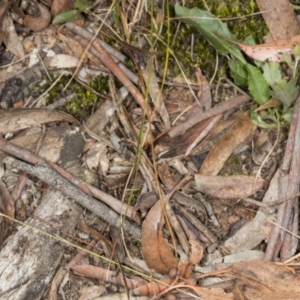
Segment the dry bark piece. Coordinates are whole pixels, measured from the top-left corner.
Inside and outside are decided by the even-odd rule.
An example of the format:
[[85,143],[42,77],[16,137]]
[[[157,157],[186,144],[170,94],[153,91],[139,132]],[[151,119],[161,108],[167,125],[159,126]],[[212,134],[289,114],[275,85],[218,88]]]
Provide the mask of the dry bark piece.
[[[51,281],[58,267],[61,263],[62,255],[67,244],[60,243],[56,240],[51,238],[24,225],[19,227],[18,231],[13,235],[8,238],[0,253],[0,299],[45,299],[45,294],[48,289],[48,285]],[[29,219],[27,223],[31,226],[35,227],[50,234],[56,235],[62,229],[72,235],[72,233],[78,221],[82,209],[75,202],[64,196],[57,190],[46,189],[43,195],[41,202],[34,212],[35,216],[45,221],[45,223],[34,219]],[[76,136],[76,147],[71,143],[65,143],[65,151],[68,155],[60,157],[64,166],[69,165],[74,172],[75,165],[79,166],[77,176],[82,176],[83,172],[78,156],[82,151],[84,145],[82,136],[79,132]],[[69,127],[65,136],[71,131]],[[55,228],[51,227],[47,222],[50,222]]]
[[202,175],[217,175],[222,168],[227,159],[228,159],[234,150],[248,141],[253,135],[256,128],[251,119],[248,115],[243,114],[227,132],[219,139],[215,145],[208,154],[205,159],[200,169],[199,174]]
[[211,176],[199,175],[195,175],[196,186],[199,191],[209,196],[226,199],[236,199],[249,197],[262,188],[265,182],[263,179],[244,175],[222,176]]
[[153,269],[157,272],[165,274],[169,272],[172,269],[177,267],[178,263],[177,259],[173,255],[166,240],[163,236],[162,229],[160,225],[160,220],[162,216],[162,209],[160,201],[157,201],[155,205],[151,209],[148,214],[144,222],[142,229],[142,237],[141,242],[142,246],[141,250],[143,254],[145,260],[149,268]]

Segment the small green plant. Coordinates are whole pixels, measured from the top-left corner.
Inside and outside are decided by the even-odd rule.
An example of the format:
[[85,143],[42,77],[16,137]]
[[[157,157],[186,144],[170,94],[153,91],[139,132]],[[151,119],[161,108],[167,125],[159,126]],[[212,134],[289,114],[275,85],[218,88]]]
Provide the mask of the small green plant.
[[[252,96],[256,103],[252,108],[251,113],[253,122],[260,127],[271,128],[278,126],[278,122],[283,126],[288,124],[291,118],[292,106],[299,94],[299,87],[296,85],[299,73],[300,45],[297,45],[294,50],[294,61],[290,54],[281,54],[284,60],[292,72],[291,76],[288,80],[283,76],[282,67],[280,63],[272,61],[266,62],[255,62],[255,64],[248,63],[239,47],[235,44],[220,37],[221,36],[227,39],[234,40],[235,36],[230,31],[227,25],[208,11],[198,9],[198,8],[189,9],[176,4],[175,11],[178,17],[183,21],[199,30],[207,40],[220,54],[225,56],[229,54],[234,58],[228,63],[232,78],[237,85],[247,85]],[[283,105],[268,108],[267,104],[272,98],[279,100]],[[266,109],[258,111],[257,109],[259,105],[266,105]],[[254,45],[254,40],[249,37],[247,42]]]

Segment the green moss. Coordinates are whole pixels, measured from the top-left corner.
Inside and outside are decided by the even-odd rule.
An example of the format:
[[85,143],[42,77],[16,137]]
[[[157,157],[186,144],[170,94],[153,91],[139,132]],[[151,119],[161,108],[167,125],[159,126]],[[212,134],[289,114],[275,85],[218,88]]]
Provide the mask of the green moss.
[[[77,99],[71,101],[64,106],[60,108],[62,110],[71,114],[78,119],[81,120],[85,118],[91,114],[93,109],[102,101],[100,97],[93,91],[95,91],[100,94],[106,94],[108,91],[108,76],[98,75],[88,84],[89,89],[84,87],[84,86],[74,80],[70,84],[67,89],[67,95],[71,91],[76,93]],[[71,78],[71,75],[64,75],[58,82],[55,87],[50,90],[47,96],[47,102],[48,104],[52,103],[62,97],[62,90],[68,83]]]

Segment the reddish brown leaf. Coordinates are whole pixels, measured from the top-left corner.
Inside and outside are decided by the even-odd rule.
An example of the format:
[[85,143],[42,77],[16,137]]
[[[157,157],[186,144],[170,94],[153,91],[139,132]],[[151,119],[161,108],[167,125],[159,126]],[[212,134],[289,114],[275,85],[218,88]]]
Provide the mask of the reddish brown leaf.
[[56,15],[69,10],[74,9],[74,6],[75,0],[53,0],[51,8],[51,14],[52,16],[56,16]]
[[50,13],[48,9],[44,5],[37,3],[38,7],[39,7],[40,15],[37,17],[26,15],[24,19],[24,25],[31,30],[35,32],[40,32],[44,30],[49,26],[50,22]]
[[162,209],[160,201],[157,201],[151,209],[148,214],[144,222],[142,230],[142,237],[141,241],[142,247],[141,249],[145,260],[149,268],[153,269],[157,272],[165,274],[169,272],[171,269],[176,268],[178,264],[177,259],[173,255],[168,245],[168,242],[164,239],[162,229],[160,226],[160,220],[162,213]]

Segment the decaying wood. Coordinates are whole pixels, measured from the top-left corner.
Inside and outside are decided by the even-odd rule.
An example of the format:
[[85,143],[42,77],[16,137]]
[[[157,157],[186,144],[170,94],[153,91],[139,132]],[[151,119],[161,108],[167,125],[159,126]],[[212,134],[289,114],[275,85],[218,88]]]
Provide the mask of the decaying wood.
[[[36,209],[33,217],[27,220],[25,225],[20,225],[17,232],[8,238],[0,253],[0,299],[44,299],[57,268],[60,266],[66,244],[59,242],[54,238],[50,237],[44,233],[50,234],[55,237],[58,233],[63,236],[62,231],[72,235],[82,210],[80,206],[56,189],[47,188],[44,193],[41,202]],[[82,153],[83,143],[78,142],[78,147],[74,149],[73,144],[69,144],[73,149],[67,149],[68,153],[77,151],[73,164],[72,171],[75,163],[79,166],[79,172],[81,167],[80,163],[77,159],[78,153]],[[63,163],[70,164],[73,156],[69,155],[69,162],[63,159]],[[79,133],[77,139],[83,138]],[[78,172],[76,176],[81,176]]]
[[[23,226],[13,235],[9,238],[0,253],[0,295],[1,299],[44,299],[50,283],[56,271],[56,268],[60,266],[62,258],[66,245],[55,240],[44,234],[29,227]],[[35,211],[35,215],[45,220],[49,220],[53,224],[55,224],[55,229],[34,219],[30,219],[25,223],[42,231],[55,236],[58,230],[62,229],[67,232],[72,233],[74,228],[78,221],[79,216],[82,210],[79,206],[65,197],[58,191],[48,190],[44,195],[39,207]]]

